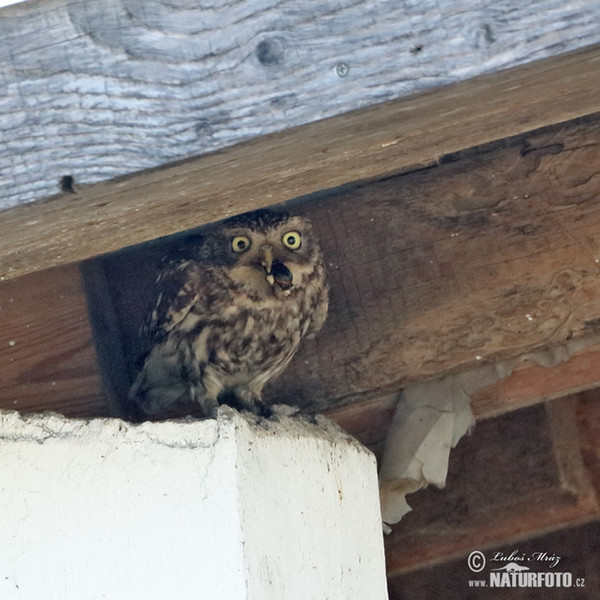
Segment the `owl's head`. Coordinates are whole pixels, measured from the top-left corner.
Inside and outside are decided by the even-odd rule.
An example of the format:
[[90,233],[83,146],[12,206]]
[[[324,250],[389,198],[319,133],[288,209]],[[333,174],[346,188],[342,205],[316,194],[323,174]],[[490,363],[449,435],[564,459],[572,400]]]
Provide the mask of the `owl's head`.
[[212,255],[227,265],[229,278],[262,295],[287,296],[304,283],[322,264],[321,252],[309,222],[306,218],[266,209],[262,209],[231,218],[221,223],[213,242]]

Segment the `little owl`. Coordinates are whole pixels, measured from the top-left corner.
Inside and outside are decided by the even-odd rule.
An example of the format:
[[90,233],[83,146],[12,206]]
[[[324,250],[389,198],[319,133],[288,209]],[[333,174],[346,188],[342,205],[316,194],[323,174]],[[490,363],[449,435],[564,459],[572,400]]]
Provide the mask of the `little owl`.
[[153,345],[129,394],[140,417],[155,417],[180,400],[192,400],[199,403],[205,416],[214,417],[220,403],[228,403],[261,414],[268,412],[261,399],[262,390],[266,383],[280,374],[295,354],[302,339],[319,331],[325,320],[328,308],[328,293],[323,259],[320,248],[307,219],[264,209],[231,218],[210,229],[206,235],[187,238],[164,261],[155,285],[154,307],[143,329]]

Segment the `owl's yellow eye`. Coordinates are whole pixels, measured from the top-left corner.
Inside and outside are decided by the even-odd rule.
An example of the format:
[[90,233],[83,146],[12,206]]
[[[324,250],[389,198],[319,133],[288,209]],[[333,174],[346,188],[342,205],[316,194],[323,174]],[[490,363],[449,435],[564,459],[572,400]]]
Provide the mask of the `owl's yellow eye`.
[[293,250],[297,250],[301,247],[302,241],[300,233],[296,231],[291,231],[284,234],[282,238],[282,242],[287,248]]
[[236,253],[242,253],[247,251],[251,247],[251,242],[249,238],[245,236],[237,236],[232,239],[231,248]]

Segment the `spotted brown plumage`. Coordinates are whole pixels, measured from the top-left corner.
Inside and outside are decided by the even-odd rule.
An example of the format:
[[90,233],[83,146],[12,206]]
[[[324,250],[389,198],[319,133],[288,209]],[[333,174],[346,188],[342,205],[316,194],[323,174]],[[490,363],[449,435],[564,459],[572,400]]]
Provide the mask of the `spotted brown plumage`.
[[320,330],[327,316],[328,292],[322,254],[308,219],[270,210],[259,210],[229,219],[212,228],[205,236],[186,239],[164,261],[155,284],[154,307],[147,319],[144,332],[153,345],[128,396],[141,417],[158,417],[178,401],[191,399],[199,403],[206,416],[214,416],[220,402],[232,403],[258,413],[267,412],[262,400],[262,390],[266,383],[281,373],[296,352],[302,339]]

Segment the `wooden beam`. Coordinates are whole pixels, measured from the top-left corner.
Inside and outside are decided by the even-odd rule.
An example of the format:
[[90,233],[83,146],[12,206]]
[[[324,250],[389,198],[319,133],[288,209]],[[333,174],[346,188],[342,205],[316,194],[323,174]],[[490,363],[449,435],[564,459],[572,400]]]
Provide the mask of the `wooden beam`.
[[[417,96],[361,110],[257,139],[210,155],[108,183],[102,183],[41,202],[4,211],[0,223],[0,278],[9,279],[37,270],[78,261],[177,232],[234,214],[349,184],[385,177],[432,164],[457,151],[600,111],[597,89],[600,85],[600,49],[595,47],[463,82]],[[423,198],[423,211],[432,212],[429,199]]]
[[516,367],[513,373],[507,378],[479,389],[472,396],[472,404],[475,417],[479,420],[493,417],[523,407],[587,390],[600,387],[600,374],[597,369],[600,362],[600,343],[596,342],[582,348],[565,361],[548,368],[529,361]]
[[114,408],[107,405],[96,361],[96,355],[78,268],[73,265],[30,275],[0,284],[0,407],[27,412],[54,410],[69,416],[106,416],[114,413]]
[[417,5],[388,0],[368,3],[349,0],[320,0],[318,7],[301,5],[295,0],[245,0],[243,6],[224,4],[221,11],[206,3],[174,3],[168,0],[109,0],[46,0],[3,9],[0,21],[0,87],[1,91],[0,209],[50,196],[59,190],[111,179],[228,147],[243,140],[311,122],[352,110],[598,43],[600,34],[593,24],[600,14],[600,7],[590,2],[578,4],[545,0],[541,11],[538,5],[512,0],[474,8],[464,0],[421,0]]
[[[590,397],[597,397],[600,386],[600,375],[598,368],[600,361],[600,344],[595,343],[583,348],[566,360],[550,368],[528,361],[516,366],[511,375],[479,389],[471,396],[471,406],[476,420],[481,421],[499,416],[526,407],[586,391]],[[399,397],[399,393],[379,393],[375,391],[360,400],[340,406],[333,406],[325,411],[326,415],[355,436],[380,456],[385,440]],[[598,488],[600,491],[600,470],[598,470]],[[593,415],[590,407],[586,414]]]
[[[468,554],[432,567],[417,570],[393,577],[388,580],[389,600],[440,598],[447,600],[460,600],[483,597],[487,600],[504,600],[508,598],[575,598],[579,600],[596,600],[598,587],[598,540],[600,536],[600,521],[592,522],[559,530],[516,543],[512,542],[503,542],[484,552],[487,564],[481,573],[473,573],[468,566]],[[572,588],[522,588],[518,590],[504,587],[477,589],[469,581],[484,580],[488,584],[490,571],[507,565],[508,560],[492,560],[508,557],[515,551],[525,559],[518,564],[526,565],[534,572],[571,573],[573,583]],[[553,561],[543,560],[554,556],[559,558],[559,563],[552,567]]]
[[[306,342],[283,376],[266,390],[269,399],[303,405],[306,409],[339,415],[360,438],[375,448],[380,441],[375,432],[389,419],[397,393],[408,384],[546,349],[594,340],[600,324],[600,216],[595,199],[600,192],[597,174],[600,152],[594,141],[600,134],[600,118],[590,117],[463,154],[438,166],[295,203],[292,210],[311,216],[327,257],[332,292],[331,315],[318,339]],[[85,279],[107,387],[122,400],[139,364],[138,327],[147,308],[156,266],[164,250],[163,241],[91,261],[85,271],[104,275]],[[511,378],[474,394],[474,409],[479,419],[570,392],[593,387],[599,383],[595,362],[598,346],[589,346],[550,370],[532,365],[519,366]],[[122,350],[122,361],[114,358]]]
[[478,424],[472,434],[462,440],[452,454],[447,484],[443,490],[427,489],[409,496],[408,500],[414,510],[403,518],[386,540],[386,552],[389,576],[449,560],[473,549],[484,550],[502,543],[517,542],[539,534],[598,518],[600,514],[598,498],[581,458],[580,441],[576,419],[577,399],[570,397],[553,402],[545,406],[531,407]]

